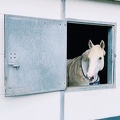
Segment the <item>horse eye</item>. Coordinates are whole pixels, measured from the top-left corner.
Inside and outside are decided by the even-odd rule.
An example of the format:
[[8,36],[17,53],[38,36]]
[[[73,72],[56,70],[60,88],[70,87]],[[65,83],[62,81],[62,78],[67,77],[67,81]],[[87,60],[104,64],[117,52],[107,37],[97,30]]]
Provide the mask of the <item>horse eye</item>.
[[101,58],[103,57],[99,57],[99,60],[103,59]]

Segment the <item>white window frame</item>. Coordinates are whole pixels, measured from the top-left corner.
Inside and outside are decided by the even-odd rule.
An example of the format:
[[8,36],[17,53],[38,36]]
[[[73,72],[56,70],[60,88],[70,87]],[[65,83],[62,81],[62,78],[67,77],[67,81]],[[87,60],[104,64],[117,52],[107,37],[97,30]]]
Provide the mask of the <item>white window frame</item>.
[[116,79],[115,72],[116,64],[115,66],[116,61],[115,63],[116,59],[116,23],[110,22],[93,21],[85,20],[81,20],[68,18],[67,21],[67,23],[81,24],[85,25],[89,25],[104,26],[109,28],[108,31],[108,48],[107,63],[107,84],[93,85],[85,86],[81,87],[77,86],[70,86],[72,87],[67,86],[66,92],[78,91],[93,90],[103,89],[116,88]]

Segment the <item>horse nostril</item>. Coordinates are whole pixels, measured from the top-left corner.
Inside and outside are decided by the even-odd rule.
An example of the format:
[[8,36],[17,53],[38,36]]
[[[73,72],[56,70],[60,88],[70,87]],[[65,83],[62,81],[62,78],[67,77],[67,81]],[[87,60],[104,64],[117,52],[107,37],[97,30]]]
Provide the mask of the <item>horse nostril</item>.
[[94,76],[92,76],[91,79],[94,79]]
[[89,80],[93,80],[94,78],[94,76],[90,76],[86,75],[86,76]]

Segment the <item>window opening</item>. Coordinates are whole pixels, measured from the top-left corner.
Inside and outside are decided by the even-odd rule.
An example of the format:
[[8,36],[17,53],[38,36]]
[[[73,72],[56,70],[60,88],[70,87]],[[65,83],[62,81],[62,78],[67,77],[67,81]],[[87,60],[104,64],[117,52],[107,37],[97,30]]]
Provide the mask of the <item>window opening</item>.
[[[112,31],[112,25],[108,26],[109,25],[97,24],[86,24],[80,23],[82,24],[75,22],[68,22],[67,25],[67,59],[72,59],[78,56],[81,56],[83,52],[84,52],[88,49],[89,49],[88,45],[88,41],[90,40],[92,41],[94,45],[99,44],[102,39],[105,43],[105,47],[104,49],[106,53],[106,55],[104,57],[104,68],[98,74],[100,77],[100,84],[104,84],[113,83],[112,81],[113,75],[110,74],[113,68],[112,67],[112,62],[110,66],[110,62],[112,58],[112,57],[110,59],[110,55],[112,56],[111,49],[113,45],[112,44],[112,38],[113,40],[112,34],[114,34],[110,31]],[[69,79],[68,81],[68,87],[69,85]],[[111,79],[107,79],[110,78],[111,76]],[[109,70],[107,69],[110,68]]]

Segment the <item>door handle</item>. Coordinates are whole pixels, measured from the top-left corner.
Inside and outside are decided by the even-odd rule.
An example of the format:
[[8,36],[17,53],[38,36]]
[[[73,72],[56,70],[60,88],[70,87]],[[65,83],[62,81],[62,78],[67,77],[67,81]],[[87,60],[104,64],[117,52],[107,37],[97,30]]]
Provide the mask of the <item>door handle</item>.
[[20,65],[17,59],[17,57],[16,52],[12,53],[11,51],[9,55],[9,60],[8,65],[13,67],[14,68],[19,69]]
[[8,65],[13,67],[14,68],[19,69],[20,65],[18,62],[14,62],[16,63],[8,63]]

